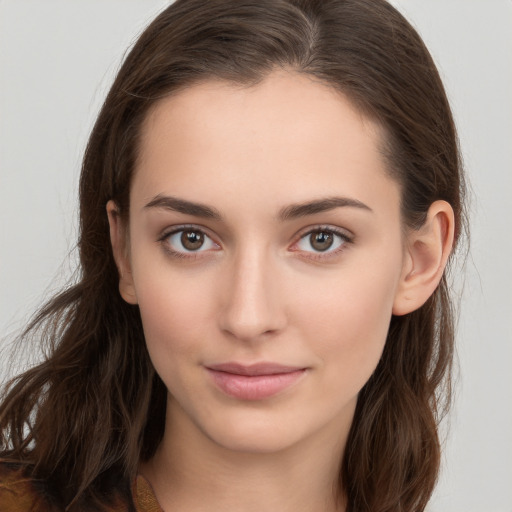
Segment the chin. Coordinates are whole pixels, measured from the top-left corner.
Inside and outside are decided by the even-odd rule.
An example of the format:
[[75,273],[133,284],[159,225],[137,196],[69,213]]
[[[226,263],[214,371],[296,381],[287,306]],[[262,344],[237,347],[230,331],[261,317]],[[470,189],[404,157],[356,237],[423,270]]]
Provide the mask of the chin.
[[[252,454],[266,454],[282,452],[316,437],[315,435],[322,431],[325,426],[315,415],[304,415],[302,411],[287,410],[282,404],[271,407],[267,404],[252,404],[252,407],[242,407],[236,410],[230,410],[216,411],[208,417],[201,418],[196,424],[205,436],[218,446],[233,452]],[[330,423],[328,418],[325,423]]]
[[268,454],[282,452],[290,448],[298,442],[302,436],[293,433],[288,430],[287,432],[277,430],[274,426],[269,425],[267,428],[263,427],[253,428],[249,430],[245,428],[233,428],[225,429],[221,432],[215,431],[206,434],[216,445],[226,450],[238,453],[255,454]]

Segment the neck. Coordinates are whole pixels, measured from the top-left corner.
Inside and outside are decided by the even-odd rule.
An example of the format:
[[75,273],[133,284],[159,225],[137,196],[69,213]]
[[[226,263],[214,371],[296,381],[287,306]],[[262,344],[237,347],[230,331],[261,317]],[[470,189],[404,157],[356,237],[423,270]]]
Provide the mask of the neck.
[[233,451],[217,444],[192,425],[184,413],[174,410],[168,418],[164,438],[155,455],[151,460],[141,466],[141,472],[153,486],[157,499],[164,511],[179,510],[183,512],[203,512],[215,510],[236,510],[240,512],[259,512],[263,510],[278,510],[282,512],[345,512],[345,499],[340,489],[339,476],[342,456],[346,438],[340,439],[339,425],[334,425],[331,432],[328,428],[314,436],[278,451],[267,452]]

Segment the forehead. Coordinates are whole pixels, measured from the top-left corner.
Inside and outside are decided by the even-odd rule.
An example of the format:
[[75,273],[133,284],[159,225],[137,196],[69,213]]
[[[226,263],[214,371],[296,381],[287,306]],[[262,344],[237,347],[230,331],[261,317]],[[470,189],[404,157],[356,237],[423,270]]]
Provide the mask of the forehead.
[[365,194],[384,185],[396,188],[396,184],[390,180],[380,151],[382,132],[378,125],[365,117],[338,91],[309,77],[294,72],[274,72],[256,86],[244,87],[218,81],[210,81],[189,87],[160,101],[151,109],[142,127],[140,153],[133,184],[135,195],[147,200],[157,194],[174,192],[193,200],[200,194],[202,202],[218,201],[219,195],[231,189],[245,194],[246,199],[264,194],[266,199],[278,201],[284,195],[292,202],[308,200],[312,195]]

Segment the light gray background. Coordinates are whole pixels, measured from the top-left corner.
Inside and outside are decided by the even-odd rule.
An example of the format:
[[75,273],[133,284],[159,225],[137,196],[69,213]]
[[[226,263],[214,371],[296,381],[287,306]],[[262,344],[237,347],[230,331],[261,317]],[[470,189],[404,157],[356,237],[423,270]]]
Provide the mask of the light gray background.
[[[430,509],[434,512],[512,512],[512,328],[512,225],[510,207],[512,190],[512,1],[506,0],[397,0],[393,1],[421,32],[441,71],[457,119],[466,166],[473,190],[471,208],[472,246],[467,265],[458,340],[461,373],[442,477]],[[81,156],[96,113],[124,53],[150,19],[169,2],[151,0],[0,0],[0,336],[4,338],[0,364],[0,381],[13,371],[4,359],[11,334],[22,325],[44,295],[60,287],[74,265],[73,256],[67,258],[76,236],[76,190]]]

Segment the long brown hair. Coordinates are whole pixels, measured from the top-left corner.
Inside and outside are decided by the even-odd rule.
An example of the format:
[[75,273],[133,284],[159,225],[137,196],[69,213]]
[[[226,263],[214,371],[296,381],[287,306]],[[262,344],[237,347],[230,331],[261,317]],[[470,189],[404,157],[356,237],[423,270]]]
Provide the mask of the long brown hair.
[[[43,362],[9,382],[0,405],[0,458],[22,464],[28,477],[43,482],[56,507],[70,510],[107,505],[104,496],[113,489],[130,504],[129,485],[140,461],[152,457],[163,435],[167,391],[154,370],[147,353],[138,308],[123,302],[118,292],[118,274],[112,253],[105,205],[114,198],[122,215],[127,215],[131,178],[136,161],[141,125],[150,107],[176,90],[213,78],[246,85],[256,84],[278,66],[310,75],[342,92],[365,115],[381,124],[387,137],[383,150],[390,174],[401,184],[403,225],[419,228],[431,203],[442,198],[453,206],[458,235],[464,226],[463,203],[464,186],[456,132],[447,98],[433,60],[418,34],[404,18],[383,0],[179,0],[162,12],[143,33],[124,62],[99,114],[85,153],[80,183],[80,264],[78,280],[44,306],[22,336],[43,342],[48,355]],[[348,512],[422,512],[435,486],[440,460],[438,422],[449,404],[454,335],[452,305],[445,276],[434,294],[418,311],[392,319],[386,346],[378,367],[360,394],[340,473],[340,486],[348,497]]]

